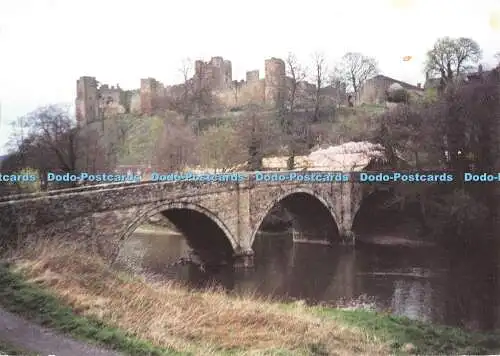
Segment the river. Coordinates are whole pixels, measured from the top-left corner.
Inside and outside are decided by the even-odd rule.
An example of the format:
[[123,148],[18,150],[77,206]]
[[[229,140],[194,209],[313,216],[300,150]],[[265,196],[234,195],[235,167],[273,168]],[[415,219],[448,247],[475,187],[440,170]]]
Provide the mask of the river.
[[371,244],[360,244],[355,248],[293,243],[291,233],[260,233],[254,245],[255,254],[255,268],[250,270],[235,270],[227,266],[205,272],[193,265],[169,266],[190,251],[183,235],[169,233],[167,229],[152,231],[138,230],[122,247],[119,261],[122,267],[130,268],[166,279],[181,281],[194,288],[218,286],[235,293],[247,293],[290,300],[302,300],[312,303],[325,303],[344,306],[362,305],[414,319],[459,327],[470,330],[492,330],[500,326],[500,292],[496,280],[500,266],[492,252],[454,253],[438,247],[417,247]]

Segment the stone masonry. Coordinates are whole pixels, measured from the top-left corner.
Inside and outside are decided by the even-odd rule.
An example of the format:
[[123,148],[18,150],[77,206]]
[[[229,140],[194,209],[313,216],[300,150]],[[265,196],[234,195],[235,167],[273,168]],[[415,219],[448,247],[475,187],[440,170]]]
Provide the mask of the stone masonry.
[[[19,241],[29,236],[48,237],[69,237],[76,241],[84,241],[107,258],[114,259],[119,251],[120,241],[128,238],[135,229],[154,215],[180,209],[203,214],[211,224],[215,223],[225,236],[234,256],[241,265],[251,266],[253,259],[252,246],[257,232],[264,219],[278,202],[292,201],[300,195],[310,197],[309,203],[295,204],[306,213],[314,205],[324,207],[323,212],[326,220],[321,224],[316,221],[307,222],[312,218],[297,216],[299,228],[316,236],[323,232],[325,224],[337,227],[338,234],[333,235],[340,242],[354,243],[354,239],[351,231],[354,217],[360,206],[362,198],[361,184],[352,182],[338,183],[256,182],[253,175],[249,180],[234,183],[178,182],[152,182],[109,184],[12,197],[6,197],[0,201],[0,238]],[[175,225],[190,227],[189,213],[185,221],[172,221]],[[198,234],[203,237],[205,229],[200,226],[201,230]]]

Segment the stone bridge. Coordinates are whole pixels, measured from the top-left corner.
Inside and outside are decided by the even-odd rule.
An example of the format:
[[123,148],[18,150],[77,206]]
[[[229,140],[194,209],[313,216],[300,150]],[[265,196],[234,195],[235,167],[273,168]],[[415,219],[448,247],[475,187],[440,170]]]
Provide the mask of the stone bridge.
[[161,213],[171,221],[185,236],[194,249],[217,249],[234,257],[239,265],[250,266],[253,262],[252,246],[260,226],[273,207],[279,203],[294,216],[294,231],[300,232],[299,236],[293,235],[298,239],[312,242],[316,239],[351,244],[355,242],[352,230],[354,217],[360,206],[364,193],[363,184],[354,182],[317,183],[293,181],[277,182],[257,182],[253,173],[243,182],[198,182],[194,181],[121,183],[107,184],[0,198],[0,238],[4,241],[20,241],[31,235],[41,237],[69,237],[74,240],[84,241],[108,258],[114,259],[117,255],[121,242],[129,237],[135,229],[154,215]]

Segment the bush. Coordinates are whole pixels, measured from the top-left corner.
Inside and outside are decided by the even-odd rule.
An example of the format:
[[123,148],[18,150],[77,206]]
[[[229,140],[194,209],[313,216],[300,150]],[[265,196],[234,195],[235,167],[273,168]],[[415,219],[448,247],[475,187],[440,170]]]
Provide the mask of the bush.
[[13,174],[18,175],[20,175],[27,176],[27,175],[36,177],[35,181],[23,182],[18,182],[14,183],[18,189],[21,193],[32,193],[39,192],[41,189],[41,184],[39,172],[37,170],[30,168],[25,168]]
[[455,245],[460,244],[467,245],[480,242],[477,240],[473,241],[471,236],[480,236],[477,231],[483,231],[488,219],[488,208],[465,191],[461,190],[456,190],[451,193],[445,195],[438,199],[433,200],[430,207],[430,214],[433,218],[430,227],[436,237],[444,243]]
[[408,102],[409,98],[409,94],[406,90],[402,89],[397,90],[391,91],[387,93],[387,100],[388,102],[399,103],[403,103]]

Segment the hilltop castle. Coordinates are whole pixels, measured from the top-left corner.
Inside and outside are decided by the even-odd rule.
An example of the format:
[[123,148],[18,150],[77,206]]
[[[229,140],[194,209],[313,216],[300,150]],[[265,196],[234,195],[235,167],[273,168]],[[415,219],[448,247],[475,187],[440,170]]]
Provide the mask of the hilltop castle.
[[[118,86],[100,85],[96,78],[85,76],[77,80],[76,114],[78,125],[85,125],[111,115],[126,113],[153,115],[157,109],[158,98],[179,97],[185,91],[185,86],[189,84],[194,90],[210,90],[222,105],[227,109],[244,106],[252,103],[268,107],[278,107],[285,104],[291,84],[291,79],[286,76],[285,62],[277,58],[272,58],[265,60],[265,76],[261,80],[259,70],[254,70],[246,72],[246,80],[232,80],[232,62],[221,57],[212,57],[209,62],[195,61],[195,72],[193,77],[186,83],[170,86],[166,86],[153,78],[140,79],[140,89],[132,90],[124,90]],[[300,82],[297,89],[297,103],[305,107],[310,106],[311,94],[315,90],[315,86],[306,82]],[[322,88],[321,92],[328,102],[334,103],[344,100],[345,94],[345,88],[338,88],[329,87]]]

